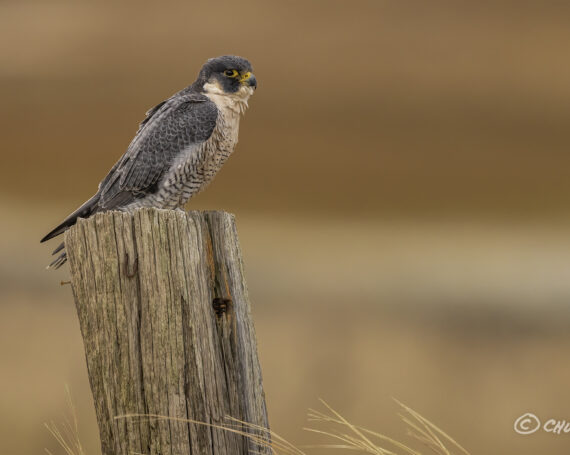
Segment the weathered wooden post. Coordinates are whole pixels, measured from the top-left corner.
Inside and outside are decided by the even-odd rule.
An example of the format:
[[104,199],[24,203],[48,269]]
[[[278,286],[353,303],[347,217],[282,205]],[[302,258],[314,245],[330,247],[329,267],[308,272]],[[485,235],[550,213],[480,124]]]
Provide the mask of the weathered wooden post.
[[[237,234],[233,216],[223,212],[190,212],[141,209],[131,213],[113,212],[103,213],[79,222],[65,234],[65,245],[70,265],[71,281],[85,347],[87,364],[100,432],[103,455],[150,454],[173,455],[270,453],[269,449],[237,434],[207,426],[190,423],[179,419],[188,419],[215,425],[224,424],[226,415],[263,427],[268,427],[261,373]],[[114,418],[126,414],[162,415],[175,419],[135,418]]]

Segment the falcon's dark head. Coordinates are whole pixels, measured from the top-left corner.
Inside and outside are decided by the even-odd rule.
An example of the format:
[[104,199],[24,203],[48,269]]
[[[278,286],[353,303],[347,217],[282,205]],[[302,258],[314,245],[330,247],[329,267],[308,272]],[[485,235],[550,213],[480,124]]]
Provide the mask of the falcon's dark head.
[[257,86],[257,82],[253,73],[253,69],[249,61],[241,57],[235,56],[223,56],[210,59],[204,64],[194,85],[195,89],[204,92],[215,92],[218,94],[235,94],[239,96],[243,94],[249,96]]

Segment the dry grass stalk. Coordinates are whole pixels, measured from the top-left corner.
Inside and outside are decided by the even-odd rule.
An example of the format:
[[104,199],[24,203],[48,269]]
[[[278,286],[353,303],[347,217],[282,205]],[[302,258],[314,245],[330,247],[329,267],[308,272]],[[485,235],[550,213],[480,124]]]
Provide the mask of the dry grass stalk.
[[[77,413],[71,395],[70,389],[66,385],[66,403],[69,410],[70,418],[66,417],[60,429],[60,427],[52,421],[44,424],[47,429],[64,450],[67,455],[86,455],[79,438]],[[46,448],[46,452],[50,455],[54,454]]]
[[[317,411],[310,409],[308,415],[309,421],[331,424],[340,427],[329,430],[322,430],[311,428],[305,428],[305,430],[327,436],[336,440],[339,444],[318,445],[314,447],[356,450],[376,455],[421,455],[421,452],[385,435],[364,428],[351,423],[324,401],[320,400],[327,409],[328,413]],[[469,452],[441,429],[412,409],[397,400],[395,400],[404,411],[400,416],[408,428],[408,434],[429,448],[437,455],[454,455],[458,454],[469,455]],[[386,448],[386,444],[391,448]]]
[[130,418],[140,418],[175,421],[195,424],[231,432],[245,437],[251,440],[260,446],[269,447],[275,455],[306,455],[304,452],[270,429],[257,425],[239,420],[230,416],[225,416],[229,423],[221,424],[211,424],[190,419],[151,414],[129,414],[115,417],[115,419]]
[[[323,412],[310,409],[308,415],[309,421],[334,425],[332,429],[323,430],[312,428],[305,428],[305,430],[332,438],[339,443],[306,446],[306,448],[318,448],[355,450],[375,455],[423,455],[418,450],[387,436],[351,423],[324,401],[320,400],[329,412]],[[226,416],[228,423],[220,424],[213,424],[182,418],[150,414],[128,414],[115,417],[115,419],[145,419],[168,420],[196,424],[234,433],[245,437],[262,447],[269,447],[275,455],[306,455],[306,453],[270,429]],[[468,451],[437,426],[412,409],[395,399],[404,412],[399,415],[408,428],[408,434],[429,448],[437,455],[470,455]],[[52,422],[46,426],[50,432],[62,447],[67,455],[86,455],[79,439],[76,412],[68,389],[67,399],[72,421],[66,419],[61,430]],[[46,449],[49,455],[53,454]]]

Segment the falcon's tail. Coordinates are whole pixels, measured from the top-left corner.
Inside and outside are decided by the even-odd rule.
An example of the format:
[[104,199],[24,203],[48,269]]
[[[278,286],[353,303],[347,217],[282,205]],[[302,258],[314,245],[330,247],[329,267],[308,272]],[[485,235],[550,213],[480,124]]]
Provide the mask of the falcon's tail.
[[96,210],[99,199],[99,195],[97,194],[86,202],[74,212],[70,215],[59,225],[42,238],[40,242],[44,242],[53,238],[63,233],[70,227],[75,224],[78,218],[84,218],[88,217],[93,214]]
[[[96,194],[70,215],[59,225],[42,238],[40,242],[44,242],[53,238],[61,234],[75,224],[78,218],[87,218],[97,211],[99,199],[99,195]],[[47,268],[60,268],[67,260],[67,256],[64,250]],[[64,249],[64,245],[62,242],[54,251],[51,255],[55,255]]]
[[[67,263],[67,254],[64,250],[60,255],[47,266],[48,269],[52,268],[57,269],[62,266],[66,261]],[[55,255],[64,249],[64,243],[62,242],[52,253],[52,255]]]

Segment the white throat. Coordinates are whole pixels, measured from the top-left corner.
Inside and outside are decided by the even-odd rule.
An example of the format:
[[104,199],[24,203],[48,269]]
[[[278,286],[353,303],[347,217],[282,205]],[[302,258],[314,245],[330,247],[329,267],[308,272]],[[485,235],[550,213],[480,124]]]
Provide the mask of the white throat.
[[234,93],[225,93],[218,82],[209,82],[203,85],[204,94],[214,102],[219,109],[224,111],[229,110],[242,115],[248,107],[248,100],[255,90],[250,86],[242,85],[238,91]]

